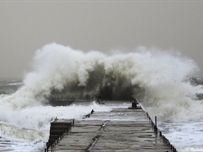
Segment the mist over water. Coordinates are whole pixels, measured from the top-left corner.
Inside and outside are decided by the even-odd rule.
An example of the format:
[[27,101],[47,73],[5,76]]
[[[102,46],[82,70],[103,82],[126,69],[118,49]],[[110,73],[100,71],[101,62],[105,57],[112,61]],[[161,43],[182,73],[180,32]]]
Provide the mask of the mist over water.
[[177,121],[181,120],[185,121],[202,119],[203,106],[200,101],[194,100],[197,91],[201,91],[202,90],[201,86],[192,86],[188,80],[192,76],[199,70],[194,61],[177,53],[155,49],[148,49],[144,47],[141,47],[131,52],[105,54],[98,51],[93,51],[86,53],[67,47],[53,43],[45,46],[41,49],[37,51],[34,58],[33,71],[27,74],[24,80],[24,86],[18,92],[23,91],[24,93],[26,90],[33,100],[43,101],[43,97],[49,97],[53,90],[62,91],[68,96],[89,97],[97,97],[106,99],[128,99],[132,95],[138,99],[151,114],[159,116],[161,119],[171,121]]
[[[37,50],[33,59],[33,66],[31,71],[27,73],[20,88],[16,92],[9,95],[0,95],[0,116],[1,126],[7,129],[2,134],[10,137],[9,128],[12,130],[15,137],[33,141],[36,139],[44,141],[48,138],[48,133],[50,121],[55,117],[64,118],[79,118],[84,114],[89,113],[92,109],[109,111],[112,107],[105,106],[100,106],[94,103],[84,106],[80,106],[72,105],[68,107],[55,107],[47,106],[48,101],[52,96],[56,94],[70,98],[78,98],[93,99],[96,97],[105,100],[125,100],[130,101],[132,94],[141,103],[151,116],[157,115],[160,120],[174,122],[188,122],[201,120],[203,117],[203,108],[202,101],[196,99],[196,93],[203,93],[202,85],[194,86],[190,84],[189,78],[195,75],[199,71],[198,67],[193,60],[182,56],[178,53],[156,49],[149,49],[144,47],[140,47],[135,50],[130,52],[110,53],[106,54],[98,51],[91,51],[86,53],[82,51],[73,49],[68,47],[53,43],[44,46],[42,49]],[[33,136],[33,130],[37,132],[36,137]],[[24,134],[17,134],[22,131]]]
[[138,48],[131,52],[105,54],[98,51],[92,51],[87,53],[57,44],[53,43],[44,46],[44,47],[36,52],[33,61],[33,70],[26,75],[23,81],[23,86],[15,93],[5,97],[1,98],[0,102],[4,102],[3,107],[7,107],[11,110],[21,109],[30,106],[41,105],[41,103],[46,102],[48,97],[56,92],[60,94],[61,92],[68,97],[75,97],[84,98],[97,97],[105,99],[112,99],[117,100],[130,99],[131,95],[139,99],[146,109],[153,114],[160,116],[161,119],[174,121],[183,120],[193,120],[202,118],[203,107],[200,101],[194,101],[196,92],[202,90],[201,86],[192,86],[188,80],[192,76],[199,70],[194,61],[188,58],[184,57],[177,53],[155,49],[150,49],[143,47]]

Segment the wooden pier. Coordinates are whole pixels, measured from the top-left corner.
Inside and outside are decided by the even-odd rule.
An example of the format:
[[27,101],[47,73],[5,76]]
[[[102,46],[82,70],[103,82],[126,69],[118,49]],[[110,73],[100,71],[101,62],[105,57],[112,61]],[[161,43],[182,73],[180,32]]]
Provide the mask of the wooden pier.
[[86,115],[85,114],[85,119],[77,120],[57,120],[51,124],[50,134],[50,138],[47,143],[47,147],[44,151],[63,152],[126,152],[176,152],[176,149],[170,143],[162,134],[158,129],[156,125],[145,111],[141,108],[132,109],[124,108],[113,109],[111,112],[92,112]]

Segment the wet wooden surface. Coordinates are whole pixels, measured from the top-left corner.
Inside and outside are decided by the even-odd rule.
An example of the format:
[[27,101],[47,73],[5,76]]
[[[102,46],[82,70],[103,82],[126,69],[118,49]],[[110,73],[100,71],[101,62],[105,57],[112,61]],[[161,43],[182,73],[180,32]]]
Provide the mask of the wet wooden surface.
[[80,120],[75,120],[74,125],[69,132],[65,133],[64,137],[60,140],[58,144],[51,150],[58,152],[82,152],[86,151],[95,152],[152,152],[162,152],[171,151],[170,147],[164,143],[162,138],[154,133],[153,127],[152,127],[146,114],[142,109],[127,109],[115,109],[110,112],[94,112],[91,117],[86,119]]

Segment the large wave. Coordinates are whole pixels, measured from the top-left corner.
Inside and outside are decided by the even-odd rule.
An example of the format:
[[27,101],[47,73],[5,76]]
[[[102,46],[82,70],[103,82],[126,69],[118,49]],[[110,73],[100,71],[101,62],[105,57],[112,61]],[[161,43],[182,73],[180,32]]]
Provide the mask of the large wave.
[[[68,47],[53,43],[45,46],[36,52],[33,61],[33,70],[26,75],[23,81],[23,86],[17,91],[14,94],[2,97],[0,101],[3,106],[0,106],[0,111],[6,111],[4,107],[9,107],[10,110],[17,110],[31,106],[40,105],[55,94],[59,94],[68,98],[91,98],[95,97],[104,99],[123,100],[129,100],[132,95],[138,99],[140,103],[144,106],[151,115],[157,115],[161,119],[167,121],[182,121],[197,120],[203,118],[203,107],[201,101],[195,100],[196,91],[201,92],[202,90],[201,86],[192,86],[188,80],[192,76],[199,70],[194,61],[188,58],[184,57],[177,53],[155,49],[148,49],[144,47],[140,47],[135,50],[130,52],[104,53],[97,51],[84,52],[79,50],[75,50],[69,47]],[[6,119],[11,114],[7,114],[6,116],[0,118],[1,120]]]

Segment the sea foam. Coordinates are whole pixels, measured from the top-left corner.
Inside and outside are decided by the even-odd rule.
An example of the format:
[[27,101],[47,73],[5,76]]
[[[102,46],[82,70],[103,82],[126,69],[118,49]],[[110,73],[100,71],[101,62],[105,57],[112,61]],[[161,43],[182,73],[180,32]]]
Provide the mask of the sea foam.
[[[29,110],[25,111],[25,109],[32,109],[35,107],[41,107],[39,113],[43,113],[43,109],[46,109],[46,104],[53,91],[64,92],[68,95],[75,95],[81,97],[103,97],[109,96],[113,99],[125,99],[132,95],[138,99],[139,101],[152,116],[156,115],[160,120],[167,121],[191,121],[198,120],[203,118],[203,109],[202,102],[195,99],[196,92],[203,92],[202,86],[194,86],[189,83],[188,79],[199,71],[198,67],[192,59],[184,57],[177,53],[156,49],[150,49],[143,47],[139,47],[133,51],[116,53],[104,53],[97,51],[84,52],[79,50],[75,50],[68,46],[64,46],[54,43],[43,46],[45,47],[36,51],[33,60],[33,66],[31,71],[25,75],[22,86],[14,93],[10,95],[0,97],[0,112],[1,110],[0,120],[6,122],[22,125],[22,122],[11,119],[16,115],[20,114],[21,118],[18,119],[23,119],[30,113]],[[56,112],[58,108],[47,108],[47,113],[52,113],[56,115],[64,115]],[[52,115],[46,117],[46,120],[54,116]],[[106,88],[109,92],[104,92]],[[21,114],[23,110],[26,113]]]

